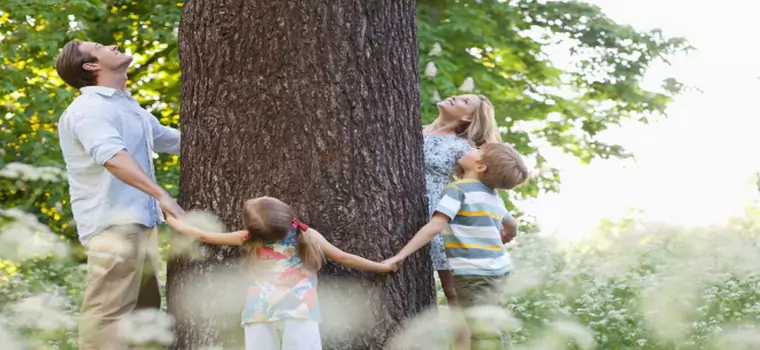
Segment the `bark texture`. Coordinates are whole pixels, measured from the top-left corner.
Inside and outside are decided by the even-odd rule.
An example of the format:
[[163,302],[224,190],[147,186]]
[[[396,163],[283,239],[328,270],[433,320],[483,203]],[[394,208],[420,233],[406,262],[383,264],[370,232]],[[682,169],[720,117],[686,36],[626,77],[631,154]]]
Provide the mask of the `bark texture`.
[[[228,227],[239,228],[243,200],[264,195],[276,197],[292,205],[302,219],[342,250],[380,261],[396,253],[427,220],[417,70],[417,51],[414,0],[361,1],[357,0],[190,0],[185,3],[180,27],[179,44],[182,74],[181,120],[183,137],[180,202],[185,208],[207,210],[220,216]],[[331,263],[320,273],[320,292],[324,321],[322,325],[326,349],[382,349],[402,320],[435,304],[434,283],[426,249],[408,259],[398,273],[383,276],[360,272]],[[178,316],[176,349],[194,349],[223,337],[220,329],[226,321],[185,318],[176,300],[187,288],[189,276],[210,276],[223,265],[235,262],[235,249],[210,248],[211,258],[198,264],[176,259],[169,262],[169,311]],[[357,282],[342,288],[347,295],[358,296],[369,306],[376,322],[370,330],[348,336],[330,336],[329,328],[349,321],[334,311],[336,299],[321,294],[323,290],[349,279]],[[243,298],[242,293],[218,286],[219,297],[198,301],[211,310],[220,298]],[[242,330],[236,325],[234,331],[241,335]]]

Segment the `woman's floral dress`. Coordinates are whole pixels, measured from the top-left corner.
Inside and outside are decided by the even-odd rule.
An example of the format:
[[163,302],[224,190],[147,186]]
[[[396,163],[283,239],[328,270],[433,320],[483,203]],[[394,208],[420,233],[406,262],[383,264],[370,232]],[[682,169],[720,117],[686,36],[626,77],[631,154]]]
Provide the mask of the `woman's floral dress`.
[[[436,135],[424,134],[424,155],[425,171],[429,216],[432,216],[435,208],[440,200],[443,188],[451,182],[458,160],[469,151],[470,146],[467,140],[455,135]],[[450,270],[446,257],[444,248],[442,235],[439,233],[431,242],[430,248],[432,263],[435,270]]]

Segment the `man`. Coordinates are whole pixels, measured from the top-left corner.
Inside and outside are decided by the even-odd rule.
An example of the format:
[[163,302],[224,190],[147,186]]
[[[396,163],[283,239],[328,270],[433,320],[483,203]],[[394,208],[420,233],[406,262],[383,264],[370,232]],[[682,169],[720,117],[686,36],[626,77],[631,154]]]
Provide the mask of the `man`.
[[184,212],[164,189],[156,184],[152,158],[153,151],[178,155],[180,150],[180,134],[178,130],[162,126],[154,116],[139,106],[126,90],[127,72],[133,57],[120,52],[116,46],[104,46],[98,43],[73,40],[66,44],[56,62],[57,74],[71,87],[79,89],[81,93],[64,112],[59,121],[60,144],[67,169],[72,208],[80,240],[88,252],[88,281],[85,289],[80,326],[80,349],[126,349],[127,345],[118,333],[118,323],[137,308],[160,308],[161,298],[157,276],[161,265],[158,250],[156,227],[163,221],[162,210],[168,214],[182,216]]

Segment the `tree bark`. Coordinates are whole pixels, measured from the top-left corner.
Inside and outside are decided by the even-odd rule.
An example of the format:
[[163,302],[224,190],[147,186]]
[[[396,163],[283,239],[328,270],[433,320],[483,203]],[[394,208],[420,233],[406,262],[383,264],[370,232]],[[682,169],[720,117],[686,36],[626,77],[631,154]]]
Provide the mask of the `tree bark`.
[[[378,261],[393,256],[427,220],[419,101],[415,9],[413,0],[313,0],[306,3],[296,0],[191,0],[185,3],[180,27],[179,44],[182,75],[181,123],[183,136],[180,204],[187,208],[206,210],[219,215],[228,227],[240,229],[240,210],[245,199],[266,195],[276,197],[293,206],[301,220],[323,233],[338,248]],[[326,349],[382,349],[403,320],[435,304],[434,282],[426,248],[408,259],[397,273],[389,275],[368,274],[330,263],[320,272],[320,296],[324,321],[321,326]],[[222,265],[234,263],[237,250],[211,248],[211,257],[200,264],[176,259],[169,261],[169,309],[177,318],[177,349],[192,349],[221,339],[219,320],[187,319],[177,301],[181,294],[187,292],[190,276],[212,276]],[[330,329],[346,322],[329,286],[339,286],[348,294],[371,308],[375,321],[371,329],[348,336],[331,336]],[[219,285],[217,297],[197,301],[211,310],[218,299],[244,294]],[[347,279],[356,282],[343,287]]]

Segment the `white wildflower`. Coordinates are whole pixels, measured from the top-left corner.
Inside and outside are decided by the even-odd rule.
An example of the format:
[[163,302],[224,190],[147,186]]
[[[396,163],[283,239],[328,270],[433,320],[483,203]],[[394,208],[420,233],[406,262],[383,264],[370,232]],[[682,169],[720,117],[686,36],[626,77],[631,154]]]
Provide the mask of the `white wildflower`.
[[441,97],[438,91],[439,90],[435,90],[433,96],[431,100],[435,102],[437,102],[441,101]]
[[29,181],[36,181],[41,180],[51,182],[56,182],[62,180],[66,173],[60,168],[45,166],[47,167],[37,167],[32,165],[14,162],[7,164],[4,168],[0,169],[0,177],[16,180]]
[[429,77],[435,77],[437,74],[437,69],[434,63],[433,62],[429,62],[426,66],[424,73],[424,76]]
[[474,78],[470,77],[466,77],[461,86],[458,88],[460,91],[467,92],[471,92],[475,90]]
[[437,41],[433,46],[429,53],[430,56],[441,56],[442,54],[442,50],[441,46]]

